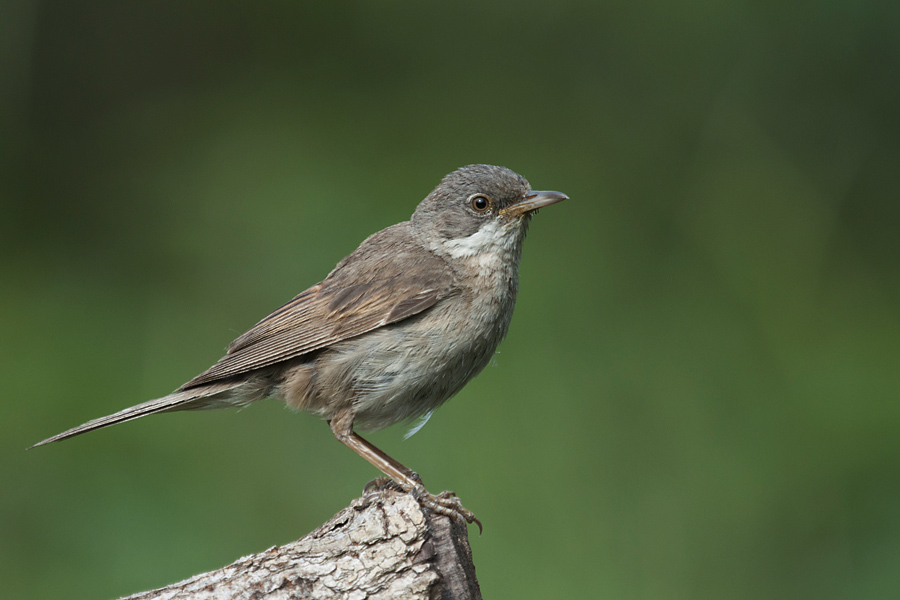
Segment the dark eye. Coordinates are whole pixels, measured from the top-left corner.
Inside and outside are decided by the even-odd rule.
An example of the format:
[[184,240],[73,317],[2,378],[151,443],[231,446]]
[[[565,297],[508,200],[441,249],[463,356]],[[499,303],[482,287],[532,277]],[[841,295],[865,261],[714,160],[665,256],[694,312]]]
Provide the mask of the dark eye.
[[471,198],[471,205],[474,210],[478,212],[483,212],[489,209],[490,205],[488,198],[482,195],[476,195]]

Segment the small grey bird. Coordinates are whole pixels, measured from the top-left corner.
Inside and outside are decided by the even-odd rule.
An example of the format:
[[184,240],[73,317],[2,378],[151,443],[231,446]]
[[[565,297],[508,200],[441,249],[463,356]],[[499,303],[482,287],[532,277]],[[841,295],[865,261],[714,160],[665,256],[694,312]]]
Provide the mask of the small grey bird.
[[534,191],[523,177],[504,167],[472,164],[450,173],[418,206],[410,220],[375,233],[339,263],[323,281],[307,289],[231,343],[224,358],[170,394],[94,420],[39,442],[39,446],[154,413],[242,406],[270,396],[327,420],[336,438],[373,465],[426,507],[442,514],[478,522],[453,493],[428,494],[419,476],[359,436],[353,429],[375,430],[419,417],[425,419],[485,367],[509,328],[518,287],[518,268],[529,219],[540,208],[568,199],[562,192]]

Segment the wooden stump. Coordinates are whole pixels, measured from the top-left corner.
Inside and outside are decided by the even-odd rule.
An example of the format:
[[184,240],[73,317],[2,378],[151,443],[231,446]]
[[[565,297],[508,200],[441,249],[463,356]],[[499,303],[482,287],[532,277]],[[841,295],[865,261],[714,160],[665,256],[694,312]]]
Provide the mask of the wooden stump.
[[411,495],[388,490],[377,490],[357,499],[321,527],[297,541],[240,559],[231,565],[158,589],[129,596],[127,600],[172,599],[213,600],[236,599],[380,599],[397,598],[410,599],[477,600],[481,599],[465,525],[447,517],[423,510]]

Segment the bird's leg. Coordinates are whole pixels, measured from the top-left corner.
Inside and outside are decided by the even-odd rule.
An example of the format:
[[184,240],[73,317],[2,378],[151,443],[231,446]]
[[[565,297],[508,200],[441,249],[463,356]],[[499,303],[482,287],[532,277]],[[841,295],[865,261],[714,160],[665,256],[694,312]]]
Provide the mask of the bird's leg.
[[389,456],[353,431],[353,411],[345,411],[338,414],[328,422],[336,438],[394,481],[402,490],[413,495],[422,506],[440,514],[454,518],[460,518],[469,523],[476,523],[481,531],[482,525],[472,512],[463,507],[459,498],[452,491],[444,491],[437,495],[430,494],[424,486],[419,475]]

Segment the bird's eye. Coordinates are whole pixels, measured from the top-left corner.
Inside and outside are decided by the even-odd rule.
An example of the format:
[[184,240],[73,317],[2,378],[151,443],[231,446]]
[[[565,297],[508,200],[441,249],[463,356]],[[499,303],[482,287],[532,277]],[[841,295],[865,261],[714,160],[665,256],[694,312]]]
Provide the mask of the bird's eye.
[[490,202],[486,196],[480,195],[474,195],[470,200],[473,209],[478,212],[484,212],[490,208]]

